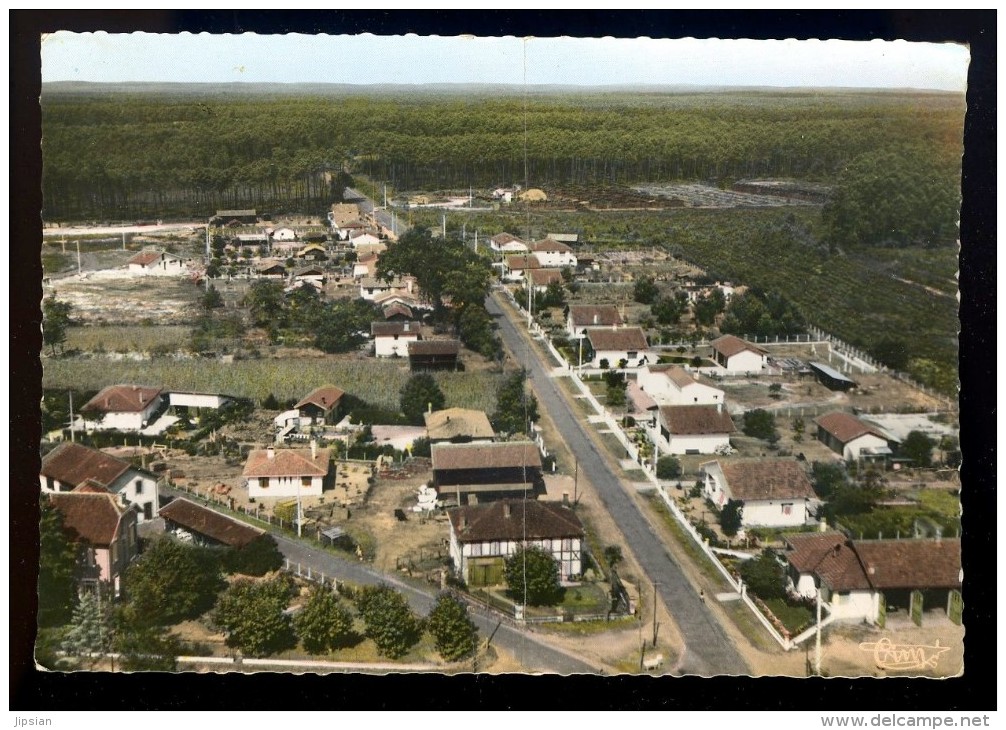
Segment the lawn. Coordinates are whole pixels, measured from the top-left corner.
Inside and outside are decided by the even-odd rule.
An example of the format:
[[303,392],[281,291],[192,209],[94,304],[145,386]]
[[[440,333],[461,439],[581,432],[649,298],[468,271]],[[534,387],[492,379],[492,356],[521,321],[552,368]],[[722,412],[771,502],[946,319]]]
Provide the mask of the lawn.
[[803,605],[788,603],[782,599],[771,599],[763,602],[793,635],[797,634],[810,626],[813,621],[813,615],[810,609]]
[[188,344],[191,328],[178,325],[158,326],[126,325],[72,327],[67,330],[66,350],[86,352],[143,353],[165,353],[185,350]]

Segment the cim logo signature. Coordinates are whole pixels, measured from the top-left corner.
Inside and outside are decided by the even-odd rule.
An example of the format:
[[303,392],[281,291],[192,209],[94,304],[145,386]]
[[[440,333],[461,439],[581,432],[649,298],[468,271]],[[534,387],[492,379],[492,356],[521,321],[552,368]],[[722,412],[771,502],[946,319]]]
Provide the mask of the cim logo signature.
[[895,644],[887,637],[875,642],[863,642],[858,645],[861,651],[872,652],[876,667],[889,670],[935,669],[942,655],[948,651],[950,647],[941,646],[937,638],[933,645],[915,644]]

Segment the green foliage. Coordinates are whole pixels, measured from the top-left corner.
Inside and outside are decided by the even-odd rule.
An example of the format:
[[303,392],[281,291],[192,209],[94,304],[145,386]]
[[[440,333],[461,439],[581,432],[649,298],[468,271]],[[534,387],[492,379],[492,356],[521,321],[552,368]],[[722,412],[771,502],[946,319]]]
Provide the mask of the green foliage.
[[366,625],[365,633],[367,637],[374,641],[380,654],[394,659],[403,656],[419,641],[423,628],[422,621],[415,616],[403,595],[388,585],[382,584],[378,586],[368,586],[361,590],[356,597],[357,607]]
[[232,584],[218,599],[213,615],[213,622],[227,633],[227,645],[252,656],[265,656],[292,647],[295,641],[289,616],[283,614],[291,596],[291,586],[287,581],[278,579],[265,582],[255,582],[245,579],[240,579]]
[[71,322],[70,317],[72,310],[72,305],[68,302],[57,300],[54,293],[42,301],[42,335],[43,345],[50,346],[50,353],[54,358],[57,354],[57,346],[61,355],[67,335],[67,330]]
[[313,654],[324,653],[345,645],[353,634],[353,618],[349,611],[344,607],[333,592],[320,587],[314,587],[304,607],[294,616],[293,623],[297,635],[306,650]]
[[829,500],[836,490],[846,485],[848,481],[844,468],[841,464],[828,462],[814,462],[812,466],[812,484],[817,496],[824,500]]
[[494,429],[497,433],[507,435],[528,432],[531,423],[537,421],[539,417],[537,398],[525,389],[526,371],[520,370],[509,375],[500,385],[496,395],[496,407],[490,419]]
[[186,651],[182,643],[175,635],[156,627],[148,626],[135,626],[122,618],[120,613],[120,617],[116,624],[113,646],[114,650],[120,654],[120,666],[123,671],[177,671],[177,657]]
[[749,591],[763,600],[780,599],[786,597],[786,580],[785,571],[773,550],[764,550],[758,557],[742,562],[739,568],[741,578],[748,587]]
[[905,341],[898,338],[891,337],[887,337],[870,346],[870,351],[873,356],[882,363],[893,369],[902,371],[907,368],[909,361],[909,346]]
[[204,310],[211,310],[220,308],[224,306],[223,297],[213,284],[209,287],[200,298],[200,307]]
[[708,296],[700,298],[693,304],[693,311],[697,324],[701,326],[708,327],[715,325],[716,316],[724,311],[726,307],[726,303],[725,298],[721,290],[717,288]]
[[495,332],[495,323],[484,307],[471,305],[464,308],[458,318],[458,336],[465,346],[491,360],[499,360],[502,356],[503,350],[501,341]]
[[898,456],[911,459],[914,465],[918,467],[927,468],[932,466],[932,450],[937,442],[921,431],[913,430],[908,434],[903,442],[898,446],[897,451]]
[[837,245],[883,245],[932,247],[950,244],[956,240],[960,193],[960,163],[958,150],[936,150],[927,145],[876,150],[859,155],[840,173],[834,195],[824,209],[823,218],[829,229],[830,240]]
[[413,443],[411,449],[411,455],[414,457],[424,457],[429,458],[431,455],[431,443],[429,438],[425,437],[419,437]]
[[88,592],[81,596],[73,613],[72,619],[62,644],[63,651],[73,655],[82,655],[107,651],[110,638],[109,615],[95,592]]
[[508,595],[515,600],[533,606],[554,605],[562,600],[562,589],[560,583],[559,565],[550,552],[536,546],[520,548],[505,560],[504,573]]
[[242,547],[229,549],[224,553],[222,563],[223,569],[229,573],[237,573],[254,576],[262,576],[270,572],[278,570],[282,567],[284,559],[273,537],[268,534],[264,534]]
[[623,560],[623,555],[621,547],[617,545],[610,545],[605,547],[603,552],[605,560],[610,568],[614,569],[617,564]]
[[261,407],[266,410],[281,410],[281,405],[274,395],[269,392],[268,396],[261,401]]
[[633,297],[635,301],[644,304],[652,304],[660,294],[652,276],[641,276],[635,283],[633,289]]
[[743,501],[729,499],[720,511],[719,520],[720,526],[724,534],[728,537],[734,537],[740,529],[742,525],[743,515]]
[[687,309],[687,297],[684,293],[680,293],[673,297],[659,297],[653,300],[651,307],[651,311],[658,324],[663,325],[677,324],[680,318]]
[[743,416],[743,433],[748,436],[765,440],[773,443],[778,440],[779,436],[776,428],[775,417],[771,412],[760,409],[755,409],[750,411],[745,412]]
[[166,537],[154,540],[140,557],[125,572],[125,593],[130,597],[126,608],[128,621],[135,625],[165,625],[197,617],[213,606],[218,593],[224,586],[218,552],[212,549],[183,544]]
[[438,411],[444,408],[445,402],[445,397],[433,376],[427,373],[421,373],[412,376],[402,389],[400,393],[400,409],[412,425],[422,425],[424,421],[423,414],[428,410]]
[[76,579],[77,575],[77,547],[66,537],[62,515],[47,499],[41,499],[40,542],[38,593],[39,602],[38,621],[39,626],[53,626],[65,624],[71,617],[77,601]]
[[467,607],[451,595],[443,592],[438,598],[426,621],[426,628],[434,638],[437,650],[446,661],[456,661],[473,654],[476,648],[477,629],[473,621],[469,618]]
[[776,292],[761,294],[754,290],[733,297],[720,327],[723,332],[744,336],[772,337],[802,333],[806,327],[805,320],[794,304],[781,294]]
[[657,477],[662,480],[675,479],[681,476],[682,472],[682,468],[679,460],[674,455],[666,455],[660,457],[657,462],[656,473]]

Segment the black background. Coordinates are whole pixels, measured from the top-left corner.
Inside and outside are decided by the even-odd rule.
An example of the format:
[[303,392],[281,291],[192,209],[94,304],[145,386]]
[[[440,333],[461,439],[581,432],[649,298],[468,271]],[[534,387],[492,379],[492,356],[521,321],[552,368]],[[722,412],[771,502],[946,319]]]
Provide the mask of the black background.
[[[57,710],[224,710],[550,709],[555,710],[971,710],[995,708],[995,405],[991,397],[995,381],[995,115],[996,11],[573,11],[319,12],[231,11],[10,11],[11,52],[10,395],[11,448],[10,515],[10,709]],[[964,519],[965,675],[944,680],[645,677],[463,676],[411,675],[187,675],[36,672],[32,661],[37,563],[39,403],[41,397],[40,334],[41,269],[38,244],[41,239],[40,86],[40,34],[57,30],[127,32],[283,33],[477,35],[681,38],[827,38],[966,42],[971,50],[965,131],[960,273],[962,331],[960,341],[962,475]]]

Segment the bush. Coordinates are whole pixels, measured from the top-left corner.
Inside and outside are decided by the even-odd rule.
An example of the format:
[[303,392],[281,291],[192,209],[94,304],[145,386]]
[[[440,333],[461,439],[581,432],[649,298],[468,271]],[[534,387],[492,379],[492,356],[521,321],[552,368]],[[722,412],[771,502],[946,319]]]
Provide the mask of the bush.
[[292,647],[295,641],[290,618],[284,612],[291,596],[292,583],[284,579],[258,583],[245,579],[234,582],[219,598],[214,613],[214,623],[227,633],[226,644],[252,656],[264,656]]
[[335,594],[321,587],[314,587],[307,602],[294,619],[294,628],[305,649],[311,653],[323,653],[334,649],[347,642],[353,631],[353,618],[347,609],[341,605]]
[[504,570],[508,596],[522,602],[526,600],[527,604],[534,606],[554,605],[562,600],[562,589],[560,583],[559,566],[551,553],[539,547],[534,546],[525,548],[520,548],[506,560]]
[[398,658],[406,654],[419,640],[423,627],[422,621],[413,614],[404,596],[389,586],[383,584],[375,587],[366,587],[359,591],[356,597],[356,605],[366,625],[365,635],[374,641],[379,653],[390,658]]
[[773,550],[765,550],[756,558],[743,562],[740,567],[740,574],[742,579],[747,585],[749,590],[763,600],[786,597],[786,578],[784,570]]
[[476,648],[477,628],[468,615],[467,607],[449,594],[441,594],[426,620],[427,629],[434,638],[438,652],[446,661],[455,661],[473,654]]
[[669,455],[665,455],[658,459],[656,472],[658,479],[668,480],[678,478],[682,473],[682,469],[679,461],[675,456]]
[[225,571],[229,573],[238,573],[254,576],[262,576],[270,572],[278,570],[283,566],[284,558],[278,547],[274,538],[268,534],[264,534],[241,548],[233,548],[226,551],[223,557],[222,564]]

